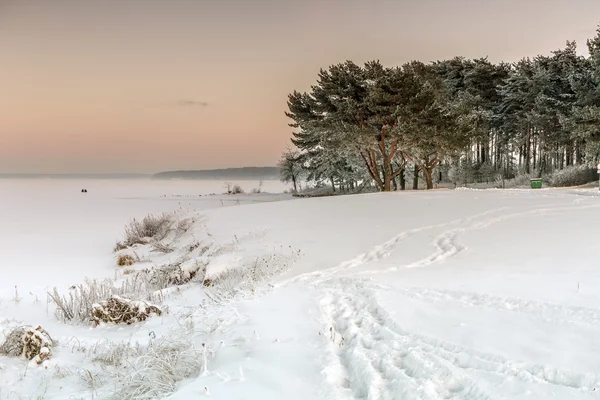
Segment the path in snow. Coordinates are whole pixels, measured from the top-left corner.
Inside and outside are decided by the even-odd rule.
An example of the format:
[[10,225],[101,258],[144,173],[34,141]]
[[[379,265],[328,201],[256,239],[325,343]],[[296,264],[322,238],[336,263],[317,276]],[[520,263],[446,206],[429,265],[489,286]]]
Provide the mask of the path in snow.
[[[481,379],[481,375],[496,375],[494,382],[518,381],[540,384],[567,390],[573,389],[581,394],[594,394],[600,385],[600,374],[575,372],[551,366],[530,363],[480,351],[404,330],[377,301],[379,291],[390,290],[410,298],[430,303],[442,303],[457,302],[463,305],[523,314],[552,323],[596,325],[600,322],[600,310],[594,308],[572,307],[517,298],[447,290],[443,291],[425,288],[399,288],[367,283],[361,276],[428,266],[445,261],[465,250],[458,237],[464,232],[483,229],[513,219],[564,213],[577,209],[599,209],[600,204],[568,206],[548,204],[523,211],[504,213],[508,208],[499,208],[470,217],[402,232],[369,251],[328,270],[304,274],[291,281],[312,284],[321,291],[320,303],[330,341],[338,360],[327,371],[335,371],[329,379],[344,389],[338,392],[340,400],[348,398],[377,400],[396,399],[475,399],[504,398],[492,385]],[[434,240],[432,253],[416,261],[403,265],[377,269],[378,262],[397,250],[408,237],[450,226],[455,226],[442,232]]]

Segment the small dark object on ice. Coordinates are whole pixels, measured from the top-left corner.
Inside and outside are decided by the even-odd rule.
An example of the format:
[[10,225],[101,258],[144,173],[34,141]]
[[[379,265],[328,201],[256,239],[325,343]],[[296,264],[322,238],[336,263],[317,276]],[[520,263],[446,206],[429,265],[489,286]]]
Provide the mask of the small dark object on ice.
[[81,192],[83,193],[87,193],[88,192],[87,189],[82,189]]

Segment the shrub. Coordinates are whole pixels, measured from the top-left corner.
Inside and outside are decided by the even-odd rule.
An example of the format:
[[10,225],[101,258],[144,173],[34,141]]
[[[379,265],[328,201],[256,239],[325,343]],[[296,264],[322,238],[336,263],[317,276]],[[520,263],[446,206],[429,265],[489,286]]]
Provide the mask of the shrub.
[[111,354],[111,357],[123,363],[123,367],[114,369],[112,378],[106,386],[112,388],[115,399],[124,400],[165,398],[178,389],[178,382],[187,379],[196,377],[207,370],[210,352],[204,344],[201,349],[196,349],[194,342],[189,339],[193,336],[191,332],[184,331],[170,333],[150,343],[147,347],[126,351],[124,356],[120,354]]
[[206,265],[199,262],[188,262],[184,264],[173,264],[162,266],[158,268],[149,269],[138,271],[126,270],[122,273],[127,276],[118,287],[113,280],[109,279],[102,281],[86,280],[85,284],[74,286],[67,296],[59,294],[56,288],[48,296],[57,306],[55,316],[61,321],[89,322],[96,304],[115,296],[140,299],[157,304],[162,304],[163,298],[161,290],[172,286],[185,284],[196,278],[203,280],[206,272]]
[[171,286],[182,285],[190,281],[195,278],[197,274],[201,274],[203,279],[206,269],[206,265],[199,263],[192,264],[188,264],[183,267],[181,264],[172,264],[160,267],[151,271],[150,282],[155,289],[163,289]]
[[38,326],[34,328],[30,326],[24,326],[17,328],[10,332],[5,341],[0,347],[0,354],[15,357],[23,356],[29,360],[33,360],[38,364],[40,364],[52,355],[52,349],[54,342],[48,333],[42,328]]
[[506,186],[509,187],[529,187],[530,185],[530,181],[534,176],[536,174],[530,174],[522,173],[524,174],[519,174],[512,179],[507,181]]
[[300,251],[291,249],[291,254],[280,254],[276,253],[264,255],[255,259],[252,263],[240,268],[231,268],[217,274],[205,274],[203,282],[203,286],[212,288],[212,286],[227,293],[232,293],[244,289],[248,289],[253,290],[259,282],[263,282],[274,276],[282,273],[291,267],[300,257]]
[[159,241],[164,239],[171,229],[172,223],[173,223],[171,215],[167,214],[164,214],[157,216],[151,214],[140,220],[133,219],[125,228],[124,239],[122,245],[129,247],[136,244],[147,244],[152,239]]
[[97,325],[102,322],[119,324],[123,323],[129,325],[136,322],[144,321],[153,314],[161,315],[162,311],[156,306],[143,301],[133,301],[128,299],[120,298],[119,296],[113,295],[112,297],[99,303],[93,305],[92,310],[91,321]]
[[122,254],[117,257],[117,265],[120,266],[130,266],[134,264],[135,264],[136,260],[134,257],[128,254]]
[[162,293],[156,292],[153,286],[150,282],[150,277],[147,271],[139,271],[125,279],[120,286],[116,286],[113,280],[109,279],[101,281],[94,280],[90,281],[86,280],[85,284],[79,285],[70,290],[68,295],[61,295],[56,288],[48,296],[56,305],[55,317],[64,322],[70,321],[79,322],[89,322],[91,317],[94,305],[115,295],[125,297],[142,299],[154,303],[162,303]]
[[561,170],[556,171],[548,177],[550,185],[556,187],[579,186],[597,180],[598,176],[595,168],[592,168],[588,165],[579,165],[575,166],[571,166]]
[[167,254],[175,251],[175,249],[169,245],[158,242],[154,242],[153,244],[152,242],[152,252],[156,252],[163,253]]
[[243,194],[244,192],[244,191],[241,186],[236,184],[232,188],[230,194]]
[[127,247],[124,243],[119,241],[119,242],[116,243],[114,248],[113,250],[115,253],[122,250],[126,249]]
[[90,352],[92,356],[92,361],[96,363],[100,363],[106,366],[116,366],[116,367],[124,365],[130,358],[139,357],[145,349],[137,342],[133,345],[128,342],[121,342],[117,343],[105,341],[93,346]]
[[258,194],[262,193],[263,182],[261,179],[257,188],[253,188],[251,192],[254,194]]

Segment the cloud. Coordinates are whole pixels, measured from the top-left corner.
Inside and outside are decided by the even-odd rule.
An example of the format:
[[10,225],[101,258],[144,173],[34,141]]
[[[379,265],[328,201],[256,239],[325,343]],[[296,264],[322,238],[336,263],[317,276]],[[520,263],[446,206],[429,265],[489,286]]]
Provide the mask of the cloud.
[[188,107],[197,106],[201,107],[205,107],[210,106],[208,102],[192,100],[186,99],[188,100],[179,100],[177,103],[178,106]]

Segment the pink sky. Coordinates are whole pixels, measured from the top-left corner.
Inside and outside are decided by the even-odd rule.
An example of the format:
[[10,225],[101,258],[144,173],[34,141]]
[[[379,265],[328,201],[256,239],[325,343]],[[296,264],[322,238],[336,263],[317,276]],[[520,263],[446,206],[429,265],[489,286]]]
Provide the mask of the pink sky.
[[586,38],[592,37],[600,19],[600,0],[585,0],[219,0],[0,0],[0,172],[87,173],[116,172],[157,172],[162,170],[274,165],[289,142],[290,132],[285,115],[287,94],[295,89],[306,90],[315,81],[319,68],[350,59],[360,63],[374,58],[392,66],[414,59],[429,61],[461,55],[468,57],[488,57],[493,61],[514,61],[522,57],[543,54],[564,46],[565,40],[577,40],[583,53]]

